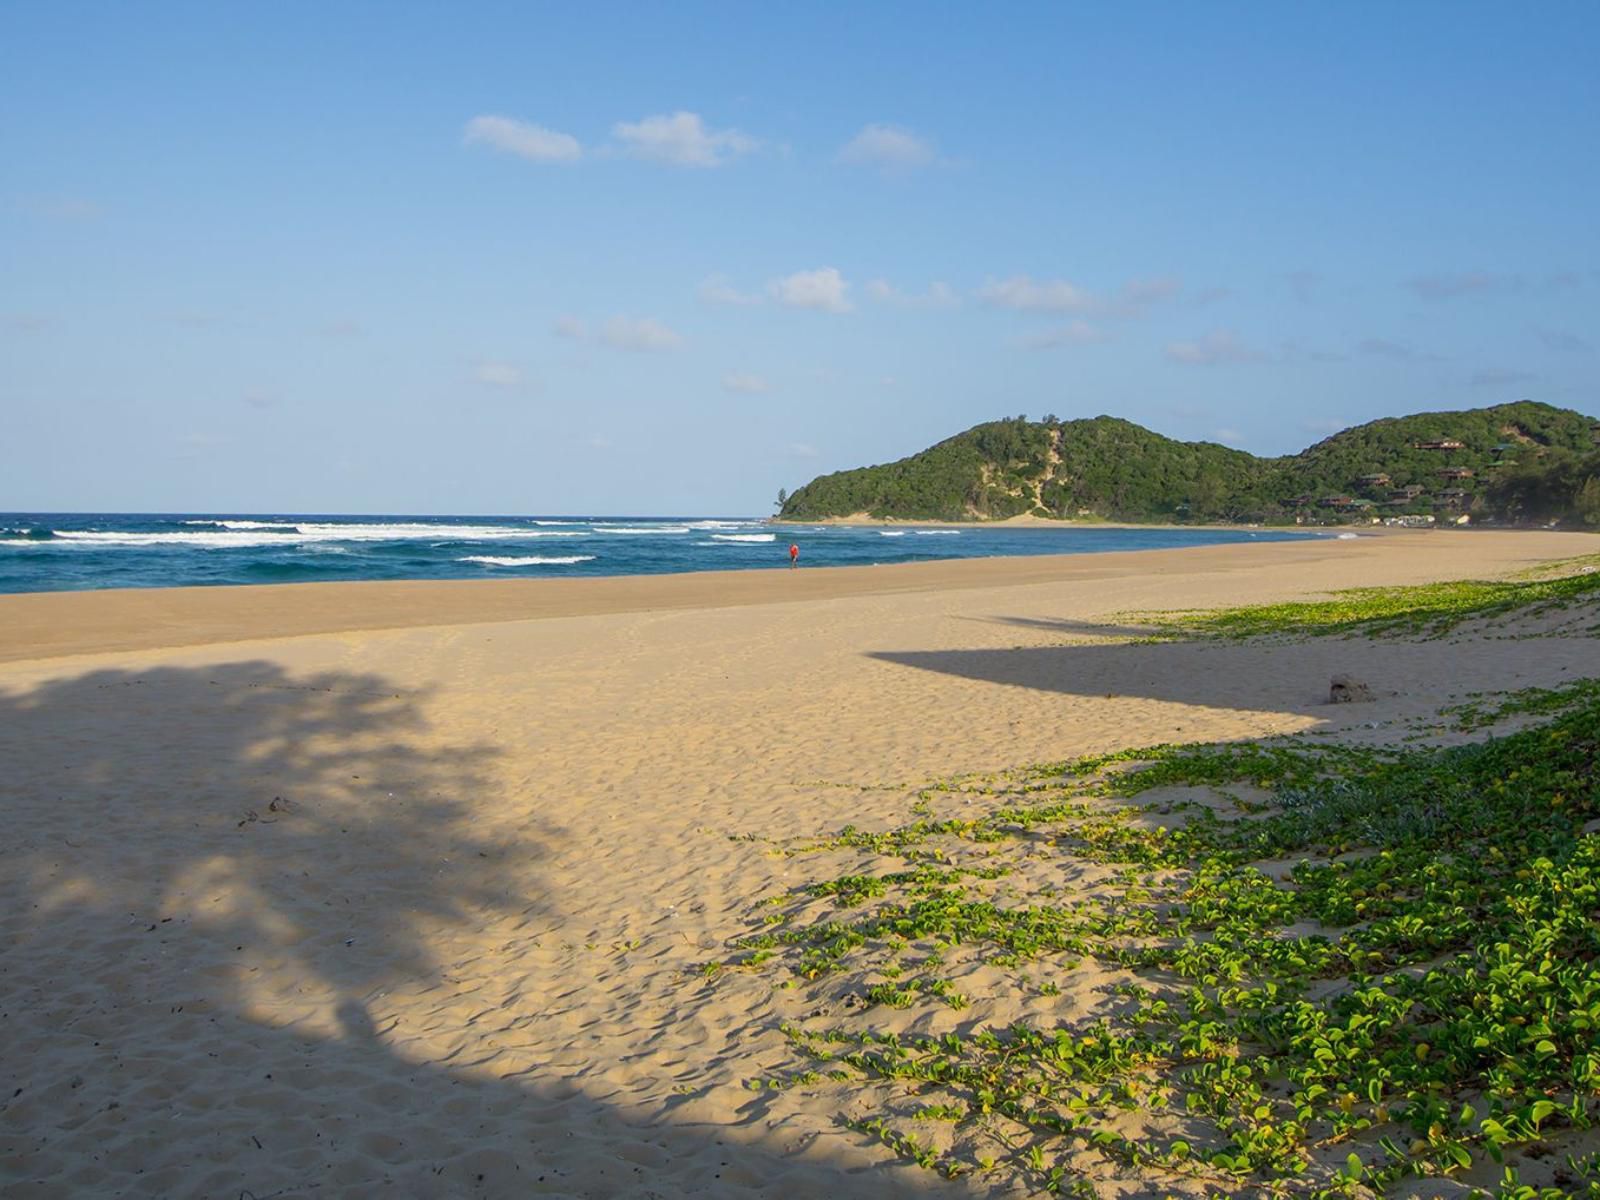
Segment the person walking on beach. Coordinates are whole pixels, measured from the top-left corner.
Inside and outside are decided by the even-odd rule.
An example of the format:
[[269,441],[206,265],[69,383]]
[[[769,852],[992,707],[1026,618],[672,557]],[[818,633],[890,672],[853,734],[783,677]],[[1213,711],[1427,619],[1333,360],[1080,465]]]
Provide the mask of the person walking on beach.
[[800,550],[797,544],[791,544],[788,551],[791,568],[797,567]]

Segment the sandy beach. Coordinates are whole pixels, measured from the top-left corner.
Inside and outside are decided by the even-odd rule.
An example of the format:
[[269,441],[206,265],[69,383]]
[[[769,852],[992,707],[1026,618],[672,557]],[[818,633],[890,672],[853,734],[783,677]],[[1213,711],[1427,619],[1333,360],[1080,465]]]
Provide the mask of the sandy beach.
[[[1559,683],[1593,655],[1592,640],[1313,641],[1291,644],[1137,643],[1118,620],[1126,613],[1286,600],[1357,586],[1500,577],[1600,549],[1592,534],[1435,532],[1136,553],[586,580],[380,583],[0,596],[0,1191],[7,1196],[897,1196],[990,1194],[981,1176],[946,1183],[840,1123],[832,1102],[803,1090],[753,1092],[746,1085],[791,1061],[781,1028],[816,1000],[768,975],[698,972],[748,929],[756,902],[793,885],[798,869],[770,840],[904,820],[914,789],[935,778],[1170,741],[1222,741],[1313,729],[1368,740],[1468,693]],[[1018,1012],[951,1013],[949,1021],[1065,1018],[1097,999],[1089,970],[1079,985]],[[1328,678],[1345,671],[1372,683],[1374,704],[1328,706]],[[1142,1195],[1136,1181],[1108,1179],[1103,1194]]]

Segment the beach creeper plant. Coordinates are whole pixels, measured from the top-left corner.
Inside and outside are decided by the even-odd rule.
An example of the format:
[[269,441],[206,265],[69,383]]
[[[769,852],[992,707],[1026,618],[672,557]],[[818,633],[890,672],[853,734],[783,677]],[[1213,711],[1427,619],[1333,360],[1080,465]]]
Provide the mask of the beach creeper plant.
[[1440,637],[1471,621],[1489,620],[1515,612],[1536,616],[1600,602],[1600,572],[1584,560],[1572,560],[1567,566],[1572,573],[1550,578],[1495,581],[1455,581],[1407,587],[1350,589],[1323,600],[1192,612],[1139,614],[1134,618],[1152,626],[1159,637],[1215,637],[1238,639],[1266,636],[1311,635]]
[[[798,1065],[764,1086],[807,1088],[876,1113],[851,1126],[946,1176],[981,1170],[1044,1191],[1083,1190],[1089,1177],[1133,1169],[1156,1191],[1354,1196],[1382,1192],[1407,1177],[1505,1169],[1483,1196],[1600,1196],[1596,1158],[1560,1155],[1600,1114],[1600,731],[1600,693],[1586,680],[1474,710],[1473,721],[1548,716],[1547,723],[1462,748],[1362,750],[1284,741],[1238,746],[1170,746],[949,783],[918,793],[919,819],[886,832],[845,829],[794,848],[797,857],[848,861],[851,869],[774,899],[726,967],[788,973],[818,1015],[786,1026]],[[964,1022],[950,1032],[887,1032],[877,1014],[899,1010],[926,1030],[935,1013],[1032,993],[1031,977],[1067,978],[1091,961],[1113,982],[1057,1021]],[[1273,789],[1264,810],[1229,803],[1228,789],[1246,784]],[[1520,1151],[1557,1164],[1536,1187],[1509,1158]],[[1210,789],[1213,803],[1159,799],[1172,786]],[[1086,895],[1065,880],[1090,869],[1102,880]],[[974,988],[998,969],[1018,972],[1011,983]],[[957,798],[963,815],[940,819],[939,802]]]

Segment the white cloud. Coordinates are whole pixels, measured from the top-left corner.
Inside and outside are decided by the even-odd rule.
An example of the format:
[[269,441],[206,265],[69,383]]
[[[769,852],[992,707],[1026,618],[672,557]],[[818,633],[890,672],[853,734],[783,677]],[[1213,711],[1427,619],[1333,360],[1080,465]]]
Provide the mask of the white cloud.
[[718,167],[740,155],[756,149],[760,142],[734,129],[717,131],[706,128],[700,115],[680,110],[670,115],[653,115],[636,122],[620,122],[613,126],[613,135],[620,142],[625,153],[644,160],[667,165],[694,167]]
[[1035,280],[1025,274],[1002,280],[987,280],[978,292],[978,298],[991,306],[1023,311],[1059,312],[1108,318],[1129,318],[1141,316],[1151,306],[1172,299],[1182,290],[1181,281],[1168,277],[1130,280],[1114,293],[1100,295],[1065,280]]
[[1019,342],[1026,349],[1049,349],[1067,346],[1097,344],[1109,340],[1109,335],[1101,328],[1079,318],[1064,325],[1042,330],[1026,336]]
[[1035,281],[1028,276],[1022,275],[1005,280],[988,280],[978,291],[979,298],[990,305],[1024,311],[1089,312],[1097,308],[1097,301],[1090,293],[1064,280]]
[[818,457],[819,451],[811,444],[797,442],[789,445],[788,452],[791,457],[811,459]]
[[467,122],[463,132],[463,141],[468,144],[483,143],[502,151],[536,162],[573,162],[582,156],[581,144],[572,136],[529,123],[498,115],[479,115]]
[[1191,365],[1216,365],[1246,363],[1260,361],[1264,356],[1243,344],[1235,334],[1226,330],[1215,330],[1194,341],[1170,343],[1166,349],[1166,357],[1171,361]]
[[759,294],[739,292],[725,276],[713,275],[702,282],[696,294],[703,303],[736,306],[749,306],[762,304],[762,298]]
[[1220,443],[1231,446],[1237,446],[1244,440],[1243,436],[1239,431],[1228,428],[1218,428],[1213,433],[1214,440]]
[[476,365],[472,374],[474,381],[485,386],[504,389],[520,387],[524,382],[524,376],[521,370],[512,364],[502,362],[486,361]]
[[937,160],[937,153],[932,144],[903,128],[886,124],[867,124],[842,148],[837,157],[841,164],[873,167],[886,171],[907,171],[931,165]]
[[736,372],[724,375],[722,385],[725,390],[736,394],[755,395],[765,394],[771,390],[769,382],[763,377],[757,374]]
[[589,333],[587,324],[581,319],[568,315],[563,315],[557,319],[553,327],[553,332],[558,336],[582,341],[588,339]]
[[607,345],[615,348],[641,352],[668,352],[679,347],[683,340],[681,336],[654,318],[630,318],[622,316],[615,316],[606,321],[600,332],[600,339]]
[[924,293],[908,293],[881,279],[873,279],[864,286],[868,295],[877,302],[905,308],[951,308],[960,306],[960,297],[946,282],[934,281]]
[[836,268],[826,267],[810,271],[801,271],[769,283],[768,291],[778,302],[790,307],[804,308],[835,313],[851,312],[852,306],[846,295],[849,285]]

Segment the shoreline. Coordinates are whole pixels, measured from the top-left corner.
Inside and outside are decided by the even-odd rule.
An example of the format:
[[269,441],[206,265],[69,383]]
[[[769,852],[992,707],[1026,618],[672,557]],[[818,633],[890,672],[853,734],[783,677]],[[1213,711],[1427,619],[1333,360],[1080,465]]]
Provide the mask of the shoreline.
[[766,519],[768,524],[784,527],[805,526],[844,527],[911,527],[965,529],[978,528],[1033,529],[1137,529],[1171,531],[1188,530],[1212,530],[1298,532],[1305,528],[1300,526],[1269,526],[1262,524],[1235,524],[1223,523],[1189,524],[1153,522],[1145,523],[1094,519],[1042,518],[1032,514],[1021,514],[1003,519],[956,521],[918,518],[876,517],[863,511],[845,516],[808,519],[773,516]]
[[[1392,585],[1463,576],[1452,568],[1460,560],[1488,560],[1492,571],[1505,572],[1596,552],[1594,535],[1529,531],[1516,539],[1462,540],[1427,536],[1435,531],[1388,529],[1379,537],[1308,537],[1302,541],[1241,543],[1149,550],[955,559],[866,566],[812,567],[551,579],[359,581],[37,592],[0,595],[0,662],[351,632],[483,624],[611,614],[736,608],[754,605],[826,601],[863,596],[1105,581],[1184,573],[1256,570],[1283,574],[1285,587],[1317,585],[1299,582],[1328,564],[1363,562],[1380,573],[1376,581]],[[1386,543],[1408,537],[1415,551],[1398,557]],[[1330,591],[1349,570],[1335,570],[1327,576]]]

